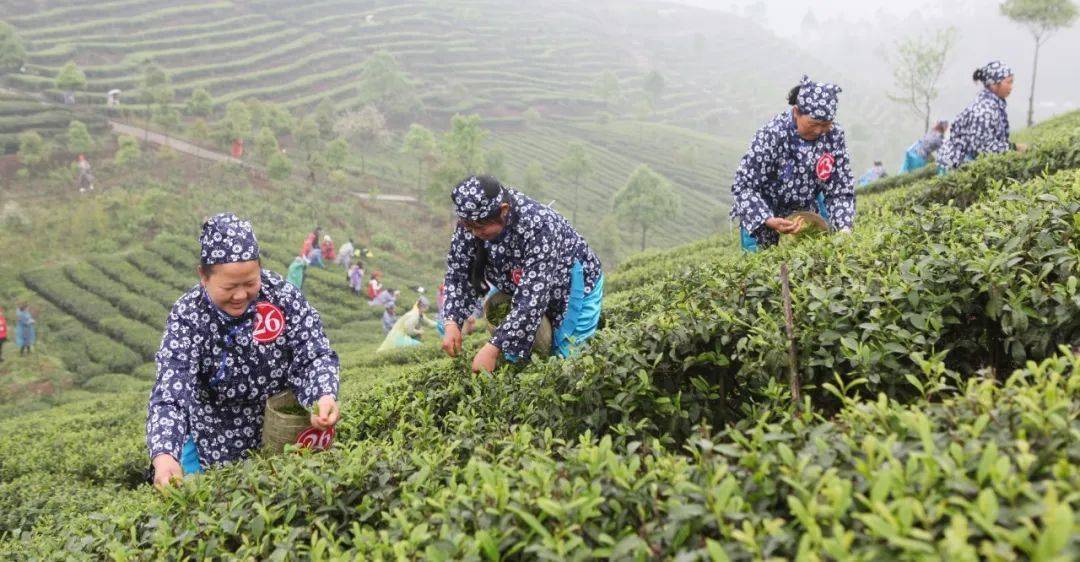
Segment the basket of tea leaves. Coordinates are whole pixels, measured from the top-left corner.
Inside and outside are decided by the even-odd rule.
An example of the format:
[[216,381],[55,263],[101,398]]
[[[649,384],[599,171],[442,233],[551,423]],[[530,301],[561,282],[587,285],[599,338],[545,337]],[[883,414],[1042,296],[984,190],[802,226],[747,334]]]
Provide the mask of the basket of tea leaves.
[[285,391],[267,399],[262,436],[263,449],[272,453],[282,453],[285,445],[295,444],[299,435],[311,426],[311,412],[303,407],[298,401],[292,391]]
[[[510,313],[512,306],[512,296],[502,292],[496,292],[484,300],[484,316],[488,323],[488,328],[491,334],[494,334]],[[550,320],[544,316],[534,338],[531,352],[543,358],[550,356],[552,348],[553,332]]]

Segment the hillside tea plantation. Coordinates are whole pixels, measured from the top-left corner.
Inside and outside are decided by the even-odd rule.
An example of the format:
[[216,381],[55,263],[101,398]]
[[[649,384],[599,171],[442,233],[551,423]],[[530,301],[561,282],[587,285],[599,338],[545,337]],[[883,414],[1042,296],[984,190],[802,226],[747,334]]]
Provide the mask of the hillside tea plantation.
[[[506,366],[489,376],[466,375],[461,360],[444,359],[435,344],[374,356],[355,340],[341,348],[343,417],[332,450],[266,455],[190,478],[162,495],[144,484],[146,379],[105,374],[144,372],[171,297],[192,281],[176,273],[196,258],[187,241],[162,235],[144,250],[24,273],[21,280],[61,313],[58,326],[83,346],[67,353],[86,354],[88,388],[108,389],[43,411],[13,412],[0,423],[0,558],[18,560],[126,560],[231,558],[249,560],[591,560],[1076,560],[1080,553],[1080,115],[1073,112],[1021,133],[1033,145],[1028,151],[983,158],[946,177],[916,175],[862,196],[854,233],[804,239],[753,255],[740,254],[726,236],[630,258],[608,276],[605,326],[578,357]],[[311,294],[332,336],[356,322],[377,322],[377,313],[358,321],[333,304],[350,298],[334,272],[311,270]],[[787,341],[778,273],[785,263],[790,272],[794,340]],[[267,235],[267,264],[280,269],[292,258],[286,242]],[[791,399],[790,370],[801,378],[801,400]]]

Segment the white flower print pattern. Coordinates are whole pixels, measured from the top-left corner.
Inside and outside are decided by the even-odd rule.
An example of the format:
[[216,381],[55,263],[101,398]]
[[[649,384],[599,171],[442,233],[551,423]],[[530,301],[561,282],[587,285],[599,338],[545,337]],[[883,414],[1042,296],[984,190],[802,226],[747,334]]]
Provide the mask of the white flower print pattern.
[[[732,189],[733,199],[731,217],[738,220],[762,247],[777,244],[780,235],[764,224],[770,217],[784,217],[796,211],[817,210],[816,196],[823,192],[831,226],[836,229],[850,229],[853,225],[856,209],[854,184],[844,132],[841,126],[835,123],[829,132],[813,142],[803,141],[798,137],[792,113],[789,109],[777,115],[757,131],[748,151],[740,162]],[[835,162],[831,173],[824,181],[817,176],[817,163],[827,155],[831,155]]]
[[974,102],[961,111],[952,123],[949,133],[939,153],[939,163],[947,168],[955,169],[968,160],[983,154],[1003,153],[1009,150],[1009,125],[1006,107],[1006,100],[983,88],[979,93]]
[[[266,301],[278,307],[285,317],[285,328],[275,341],[264,343],[256,342],[249,328],[241,331],[226,355],[228,378],[212,387],[209,381],[218,370],[228,326],[217,309],[206,299],[200,286],[194,287],[178,300],[170,313],[161,345],[156,357],[158,375],[150,397],[146,430],[150,458],[165,452],[179,459],[182,447],[189,435],[194,438],[203,467],[239,460],[261,445],[261,432],[266,398],[287,389],[294,391],[301,404],[308,407],[324,395],[337,396],[339,384],[339,361],[326,336],[318,312],[309,305],[301,293],[275,273],[264,270],[261,276],[262,285],[257,302]],[[252,317],[238,320],[251,325]]]
[[[483,242],[489,251],[489,262],[484,275],[497,289],[513,296],[511,311],[491,340],[504,353],[515,356],[528,356],[536,331],[545,314],[556,328],[563,318],[570,296],[571,272],[575,260],[583,266],[586,294],[590,294],[602,273],[601,263],[585,241],[559,213],[506,186],[505,193],[512,206],[505,229],[497,240]],[[446,299],[444,307],[445,317],[461,325],[474,309],[478,299],[469,279],[469,267],[475,255],[474,236],[459,224],[453,235],[447,259],[448,269],[445,280]]]

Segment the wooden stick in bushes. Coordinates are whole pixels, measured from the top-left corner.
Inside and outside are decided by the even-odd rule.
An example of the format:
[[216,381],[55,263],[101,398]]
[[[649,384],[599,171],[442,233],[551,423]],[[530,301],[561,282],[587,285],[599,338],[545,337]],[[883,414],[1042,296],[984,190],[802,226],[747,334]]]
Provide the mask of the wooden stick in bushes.
[[780,278],[782,285],[782,294],[785,317],[785,327],[789,344],[788,355],[789,380],[792,397],[797,409],[801,404],[801,383],[797,367],[797,349],[794,336],[793,313],[788,266],[786,262],[781,265]]

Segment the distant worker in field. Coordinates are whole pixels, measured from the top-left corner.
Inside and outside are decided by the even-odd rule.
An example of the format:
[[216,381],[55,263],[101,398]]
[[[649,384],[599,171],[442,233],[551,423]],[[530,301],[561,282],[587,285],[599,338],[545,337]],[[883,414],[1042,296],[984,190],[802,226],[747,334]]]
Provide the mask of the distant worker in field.
[[882,162],[880,161],[875,161],[872,167],[859,179],[858,183],[861,187],[875,181],[887,177],[887,172]]
[[91,166],[84,154],[79,154],[77,160],[78,177],[77,178],[77,186],[80,193],[84,193],[88,191],[93,191],[94,187],[93,183],[94,179]]
[[397,321],[396,310],[396,303],[390,302],[385,308],[382,317],[382,325],[384,336],[390,332]]
[[363,287],[363,279],[364,273],[362,264],[358,262],[351,265],[348,271],[348,283],[353,294],[358,296],[362,295]]
[[427,317],[426,313],[429,307],[429,301],[424,297],[420,297],[412,309],[396,320],[377,352],[383,352],[402,348],[419,346],[424,333],[424,327],[436,328],[436,324],[433,320]]
[[7,323],[3,307],[0,307],[0,361],[2,361],[3,346],[7,339]]
[[243,158],[244,152],[244,142],[242,138],[238,138],[233,141],[231,148],[231,154],[232,158],[238,160]]
[[552,352],[567,357],[594,334],[598,325],[602,306],[604,277],[600,261],[587,243],[561,214],[488,176],[471,176],[455,187],[451,195],[459,221],[452,238],[447,259],[445,317],[445,334],[441,347],[452,357],[462,351],[462,326],[477,307],[478,300],[493,292],[500,291],[511,297],[510,311],[492,338],[472,359],[473,372],[494,370],[500,354],[511,362],[529,356],[542,319],[546,317],[553,327]]
[[182,296],[171,309],[156,359],[157,378],[150,397],[146,427],[146,442],[154,471],[153,483],[161,488],[184,474],[201,472],[206,468],[243,459],[260,446],[266,398],[290,389],[303,407],[317,411],[310,416],[311,425],[323,431],[338,422],[339,361],[326,336],[318,313],[294,286],[261,266],[259,246],[250,223],[228,213],[214,216],[203,224],[200,239],[199,284]]
[[396,302],[400,297],[400,290],[392,289],[384,289],[376,297],[369,302],[369,306],[381,306],[383,307]]
[[287,270],[286,281],[291,284],[299,290],[302,290],[308,262],[303,256],[297,256],[290,265]]
[[736,173],[732,191],[734,201],[730,216],[740,221],[743,250],[752,252],[778,243],[780,234],[798,233],[802,223],[785,218],[797,211],[815,211],[828,221],[833,230],[848,232],[852,227],[856,211],[854,184],[844,130],[834,122],[841,88],[829,83],[815,82],[804,76],[801,82],[789,92],[787,100],[791,107],[776,116],[758,130]]
[[975,100],[957,115],[953,121],[950,134],[943,144],[940,153],[939,168],[942,172],[953,169],[984,154],[1003,153],[1014,148],[1024,150],[1023,146],[1017,147],[1010,142],[1009,135],[1010,128],[1006,108],[1006,98],[1011,94],[1014,78],[1012,69],[1000,61],[993,61],[976,70],[972,78],[982,86]]
[[369,299],[373,300],[381,293],[385,290],[381,282],[382,272],[377,270],[372,272],[370,280],[367,287],[367,294]]
[[36,321],[30,311],[28,305],[24,303],[17,308],[16,339],[16,345],[19,350],[20,356],[32,354],[33,347],[36,343]]
[[321,227],[316,226],[314,230],[307,235],[301,249],[300,255],[307,258],[312,250],[317,246],[321,233]]
[[325,262],[323,259],[323,255],[321,247],[313,247],[307,256],[307,261],[309,266],[314,266],[325,270]]
[[333,241],[329,235],[324,235],[320,247],[322,253],[322,257],[325,261],[332,262],[336,262],[337,255]]
[[340,265],[348,272],[353,261],[353,252],[356,250],[352,239],[351,238],[339,248],[335,261],[339,265]]
[[939,121],[928,131],[924,137],[909,147],[905,154],[904,160],[900,170],[901,174],[911,172],[922,168],[934,157],[943,144],[944,137],[949,125],[947,121]]

